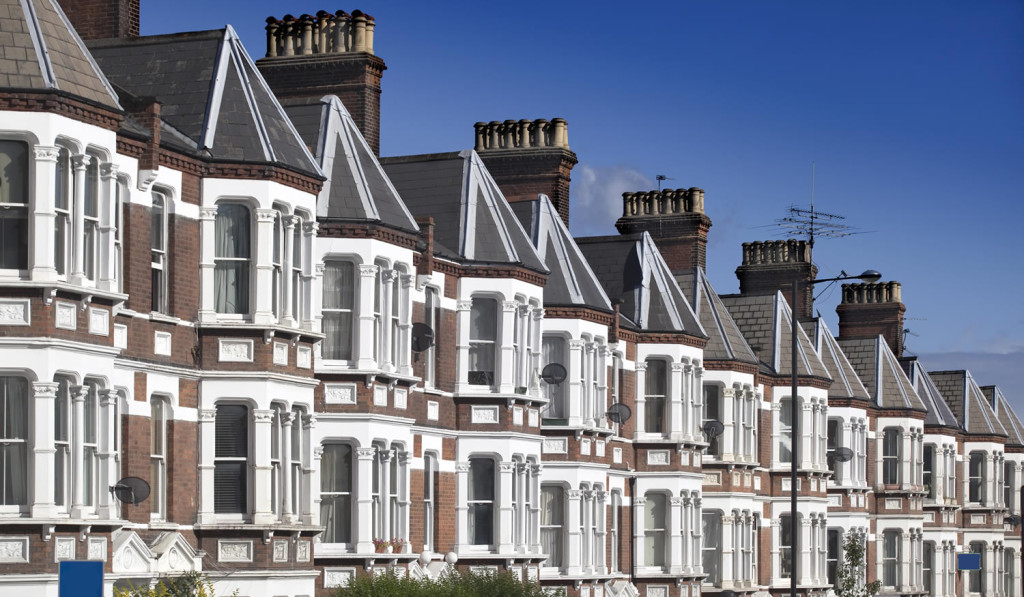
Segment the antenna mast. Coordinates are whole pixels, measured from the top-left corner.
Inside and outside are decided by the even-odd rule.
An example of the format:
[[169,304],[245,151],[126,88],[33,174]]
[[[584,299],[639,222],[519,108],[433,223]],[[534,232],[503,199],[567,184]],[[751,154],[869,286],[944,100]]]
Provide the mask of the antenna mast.
[[849,236],[858,232],[851,227],[843,223],[845,216],[816,210],[814,203],[814,161],[811,165],[811,198],[810,209],[801,208],[791,204],[787,211],[787,216],[776,220],[776,224],[781,228],[801,237],[807,238],[811,256],[813,263],[813,250],[816,237],[835,238]]

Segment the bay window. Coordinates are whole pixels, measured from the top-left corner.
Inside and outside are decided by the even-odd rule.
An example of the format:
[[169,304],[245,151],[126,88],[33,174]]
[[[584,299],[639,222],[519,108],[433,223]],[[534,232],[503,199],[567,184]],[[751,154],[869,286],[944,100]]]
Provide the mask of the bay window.
[[[567,395],[567,383],[543,383],[544,396],[548,401],[544,414],[544,418],[559,419],[566,418],[568,414]],[[553,363],[565,366],[567,362],[566,342],[563,337],[556,335],[544,335],[542,341],[542,359],[544,367]]]
[[353,449],[351,445],[343,443],[323,444],[323,453],[320,466],[321,472],[320,503],[320,523],[325,529],[322,538],[323,543],[352,543],[352,501],[354,482],[354,474]]
[[323,279],[323,288],[322,329],[326,337],[322,344],[322,355],[325,360],[351,360],[353,349],[353,316],[355,300],[355,265],[350,261],[330,260],[325,263]]
[[495,354],[498,347],[497,340],[498,327],[497,323],[499,313],[497,300],[492,298],[474,297],[470,311],[469,370],[468,383],[475,385],[493,386],[495,381]]
[[153,312],[166,313],[168,308],[167,291],[168,264],[167,259],[167,198],[164,193],[154,190],[152,194],[151,223],[151,308]]
[[249,408],[243,405],[233,404],[219,404],[216,409],[215,430],[214,484],[214,509],[216,513],[243,514],[248,511],[249,426]]
[[[716,385],[705,385],[703,389],[704,399],[704,416],[703,423],[714,422],[725,423],[722,419],[722,396],[721,387]],[[709,443],[708,454],[721,458],[722,454],[722,447],[720,441],[720,434],[709,438]],[[742,414],[741,409],[734,412],[735,419],[741,418]],[[731,420],[729,424],[734,424]]]
[[0,269],[28,269],[29,187],[28,181],[29,171],[28,145],[20,141],[0,140]]
[[654,567],[664,567],[666,563],[667,517],[668,500],[666,495],[661,493],[649,493],[645,496],[644,515],[644,553],[643,562],[645,566]]
[[668,365],[665,360],[657,359],[648,359],[646,363],[645,398],[644,406],[645,412],[644,420],[645,426],[644,430],[649,433],[665,433],[665,415],[668,399]]
[[982,452],[972,452],[969,457],[968,476],[968,485],[969,489],[968,502],[980,503],[985,499],[984,484],[984,468],[985,454]]
[[[702,515],[702,533],[703,537],[702,556],[702,562],[703,570],[706,575],[704,582],[715,586],[720,586],[722,579],[721,560],[722,538],[722,513],[718,511],[705,511]],[[742,544],[736,544],[737,549]]]
[[883,566],[882,575],[882,583],[884,587],[899,587],[900,547],[900,533],[896,530],[886,530],[883,532],[882,551],[882,562]]
[[792,516],[789,514],[782,514],[780,517],[780,538],[779,543],[780,565],[780,577],[785,578],[790,578],[792,574],[793,564],[793,538],[794,528]]
[[245,205],[234,203],[220,203],[217,208],[215,223],[215,281],[214,296],[216,312],[226,314],[248,314],[250,298],[251,237],[250,211]]
[[882,482],[886,485],[895,485],[900,483],[900,430],[897,428],[886,428],[883,433],[883,473]]
[[923,451],[923,473],[922,478],[926,496],[929,499],[934,499],[936,496],[935,471],[935,447],[932,443],[924,446]]
[[470,458],[470,463],[468,479],[468,516],[467,527],[469,544],[479,546],[491,546],[494,542],[494,538],[495,464],[493,459],[485,457]]
[[28,418],[29,414],[28,383],[23,377],[0,377],[0,506],[27,505],[28,469]]
[[563,553],[563,528],[565,524],[565,493],[563,487],[556,485],[543,485],[541,489],[540,502],[540,527],[542,552],[548,555],[545,566],[559,568],[565,565]]
[[82,507],[95,507],[99,490],[99,429],[98,422],[99,418],[98,381],[87,378],[83,385],[74,385],[74,380],[66,376],[55,376],[58,388],[55,398],[54,439],[54,502],[61,511],[80,515]]
[[783,463],[792,463],[793,422],[792,415],[792,398],[785,398],[780,401],[779,418],[779,426],[778,449],[779,461]]

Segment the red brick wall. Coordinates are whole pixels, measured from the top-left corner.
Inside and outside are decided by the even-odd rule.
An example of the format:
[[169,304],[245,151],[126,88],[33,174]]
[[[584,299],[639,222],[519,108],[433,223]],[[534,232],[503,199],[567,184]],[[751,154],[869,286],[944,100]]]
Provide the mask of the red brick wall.
[[140,29],[140,0],[59,0],[59,3],[80,36],[86,40],[119,37],[138,37]]

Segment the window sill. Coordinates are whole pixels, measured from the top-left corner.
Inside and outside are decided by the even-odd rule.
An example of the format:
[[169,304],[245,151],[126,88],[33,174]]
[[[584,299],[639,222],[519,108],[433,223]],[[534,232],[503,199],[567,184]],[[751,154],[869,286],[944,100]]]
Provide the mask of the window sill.
[[[105,299],[115,303],[122,303],[128,300],[129,295],[115,291],[103,290],[95,287],[78,285],[63,281],[51,281],[45,282],[15,278],[9,278],[0,274],[0,286],[5,287],[30,288],[38,288],[48,292],[47,301],[51,300],[57,291],[73,294]],[[0,270],[1,272],[14,270]]]

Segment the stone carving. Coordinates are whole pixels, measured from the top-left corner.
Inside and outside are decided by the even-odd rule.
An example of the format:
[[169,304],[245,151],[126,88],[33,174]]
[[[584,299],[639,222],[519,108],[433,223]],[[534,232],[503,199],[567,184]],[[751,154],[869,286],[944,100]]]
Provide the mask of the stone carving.
[[77,312],[74,304],[63,302],[57,302],[55,306],[56,322],[56,327],[64,329],[75,330],[77,327]]
[[89,560],[96,560],[105,561],[107,558],[107,542],[106,538],[89,538],[88,543],[87,556]]
[[647,452],[647,465],[666,465],[670,464],[670,452],[667,450],[651,450]]
[[408,401],[408,392],[406,389],[398,388],[394,392],[394,405],[396,409],[406,409]]
[[168,555],[168,561],[169,565],[172,570],[182,570],[186,569],[184,558],[178,549],[175,548],[170,551]]
[[109,333],[109,311],[103,309],[89,308],[89,333],[96,335],[107,336]]
[[311,348],[307,346],[299,346],[296,350],[296,366],[299,368],[304,368],[308,369],[311,368],[312,354]]
[[373,392],[373,402],[374,406],[382,406],[386,407],[388,403],[387,398],[387,387],[380,385],[375,385]]
[[253,362],[253,340],[233,340],[221,339],[219,349],[219,361],[224,362]]
[[439,403],[436,401],[427,401],[427,420],[439,420]]
[[513,412],[513,424],[521,426],[524,422],[524,412],[522,407],[515,406],[517,407],[513,407],[512,414]]
[[471,423],[490,424],[496,424],[499,422],[498,407],[494,406],[473,406],[471,412]]
[[75,537],[57,537],[55,543],[55,561],[71,560],[75,559]]
[[354,569],[332,569],[328,568],[324,570],[324,588],[328,588],[347,587],[354,574]]
[[564,438],[544,438],[542,445],[542,453],[563,454],[567,453],[567,440]]
[[310,550],[310,541],[300,541],[297,543],[296,554],[296,562],[309,562],[311,557]]
[[0,301],[0,325],[30,325],[30,315],[29,302],[26,298],[25,300],[6,300]]
[[288,541],[284,540],[279,541],[274,541],[273,550],[273,562],[288,562]]
[[580,441],[580,455],[590,455],[591,451],[591,439],[585,438]]
[[0,563],[27,563],[29,560],[28,549],[29,539],[26,537],[4,537],[0,539]]
[[659,585],[657,586],[650,586],[650,584],[647,588],[646,597],[669,597],[669,591],[668,586]]
[[172,341],[172,337],[170,333],[157,331],[158,332],[154,332],[154,354],[166,356],[170,356],[172,349],[171,345]]
[[622,449],[618,447],[613,447],[613,463],[622,463],[622,457],[623,453]]
[[356,404],[356,392],[354,384],[325,384],[325,402],[328,404]]
[[252,562],[252,553],[253,545],[252,541],[221,540],[218,545],[218,561],[225,562]]
[[275,365],[286,366],[288,365],[288,344],[284,342],[274,342],[273,351],[273,362]]
[[603,441],[597,441],[595,444],[595,455],[598,457],[604,457],[606,454],[606,443]]
[[127,326],[122,324],[114,324],[114,330],[113,341],[115,347],[124,349],[127,348],[127,340],[128,336],[127,331]]
[[528,414],[528,425],[531,427],[539,427],[539,409],[529,409]]

